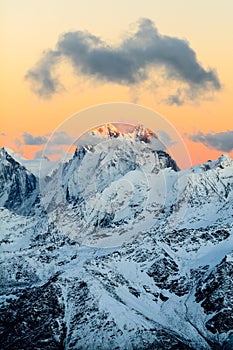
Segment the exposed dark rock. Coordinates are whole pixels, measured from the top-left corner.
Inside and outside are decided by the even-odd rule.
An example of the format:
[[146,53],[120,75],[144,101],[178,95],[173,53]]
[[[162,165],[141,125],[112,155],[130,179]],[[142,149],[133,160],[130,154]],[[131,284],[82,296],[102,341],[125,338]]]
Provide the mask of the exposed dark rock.
[[7,301],[6,305],[1,307],[0,312],[0,342],[2,350],[37,349],[61,350],[64,349],[65,325],[63,321],[64,313],[64,306],[61,302],[62,296],[60,288],[51,281],[43,286],[39,287],[35,287],[26,290],[22,293]]
[[5,198],[4,203],[3,201],[2,206],[19,214],[28,215],[33,212],[33,208],[38,202],[39,193],[38,188],[38,182],[36,177],[31,173],[23,166],[16,161],[9,155],[5,149],[0,149],[0,197]]
[[201,302],[201,306],[202,306],[206,314],[215,314],[206,323],[206,328],[213,333],[219,333],[226,332],[232,329],[233,325],[233,307],[232,309],[233,301],[232,285],[233,275],[233,265],[232,261],[227,261],[225,257],[220,264],[200,283],[196,290],[195,296],[197,302]]

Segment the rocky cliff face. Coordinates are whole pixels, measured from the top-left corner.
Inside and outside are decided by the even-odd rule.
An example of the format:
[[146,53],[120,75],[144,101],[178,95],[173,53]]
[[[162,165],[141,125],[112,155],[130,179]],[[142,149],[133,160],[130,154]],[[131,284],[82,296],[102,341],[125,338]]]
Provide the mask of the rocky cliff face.
[[[33,215],[23,216],[21,211],[37,191],[36,179],[5,153],[1,158],[1,169],[11,168],[11,177],[4,169],[1,183],[2,193],[7,193],[0,210],[1,224],[0,249],[1,278],[0,313],[0,341],[2,349],[170,349],[231,349],[233,344],[233,292],[232,288],[233,256],[233,162],[228,156],[181,172],[167,153],[153,148],[153,143],[118,134],[111,130],[104,141],[90,146],[79,146],[72,159],[44,180],[36,210]],[[19,199],[8,202],[9,195],[14,187],[11,179],[20,184]]]
[[38,193],[38,182],[35,176],[31,173],[23,166],[19,163],[3,148],[0,151],[0,205],[13,211],[25,215],[29,214],[31,210],[37,199]]

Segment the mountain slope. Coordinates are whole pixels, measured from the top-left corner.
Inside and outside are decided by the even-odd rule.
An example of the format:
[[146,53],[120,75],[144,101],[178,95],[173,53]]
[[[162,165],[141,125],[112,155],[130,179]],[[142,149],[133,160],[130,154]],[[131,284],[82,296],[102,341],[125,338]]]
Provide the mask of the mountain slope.
[[[78,146],[73,158],[67,163],[62,165],[48,177],[40,179],[40,201],[33,215],[23,217],[20,211],[24,203],[13,204],[0,210],[1,225],[0,256],[1,271],[0,320],[0,341],[3,349],[122,349],[170,349],[174,350],[231,349],[233,342],[233,292],[232,287],[233,259],[233,161],[226,155],[217,160],[179,172],[176,165],[166,152],[157,150],[152,142],[113,131],[105,128],[101,131],[104,136],[101,142]],[[17,166],[13,169],[16,178],[21,178],[22,169]],[[149,139],[156,135],[148,135]]]

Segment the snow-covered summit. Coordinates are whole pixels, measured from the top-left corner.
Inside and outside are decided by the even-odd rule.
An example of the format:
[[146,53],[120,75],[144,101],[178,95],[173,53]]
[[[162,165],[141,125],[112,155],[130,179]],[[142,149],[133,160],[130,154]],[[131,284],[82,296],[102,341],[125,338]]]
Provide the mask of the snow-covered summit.
[[151,130],[150,129],[143,126],[143,125],[140,124],[136,126],[135,127],[131,133],[129,133],[129,136],[136,140],[145,142],[146,143],[150,143],[152,139],[158,139],[157,135]]
[[95,135],[100,135],[104,137],[118,137],[123,134],[116,126],[110,123],[99,127],[95,128],[90,131],[90,134]]
[[231,167],[233,166],[233,162],[232,158],[228,155],[227,154],[223,154],[215,161],[209,161],[208,163],[210,166],[210,168],[218,168],[216,167],[221,168]]
[[[151,130],[147,128],[140,124],[135,126],[125,125],[121,125],[106,124],[92,130],[91,129],[90,134],[94,136],[100,136],[109,138],[115,138],[122,137],[134,139],[135,141],[139,141],[147,143],[150,143],[151,139],[155,138],[158,139],[157,135]],[[128,127],[128,132],[123,129],[127,129]]]
[[0,159],[3,160],[7,158],[7,157],[12,155],[14,152],[12,151],[7,147],[4,147],[0,148]]
[[16,152],[10,148],[6,146],[5,147],[4,146],[2,150],[6,155],[6,153],[16,160],[18,162],[22,164],[23,166],[23,162],[27,160],[23,157],[17,152]]
[[[5,167],[11,167],[15,166],[16,170],[19,166],[20,167],[24,168],[24,166],[17,160],[20,159],[20,156],[15,152],[6,147],[2,147],[0,150],[0,165],[2,170]],[[26,167],[25,170],[26,171],[27,171]]]
[[228,155],[226,154],[222,154],[218,159],[214,160],[209,160],[206,162],[202,164],[198,164],[198,165],[192,167],[192,171],[195,172],[201,172],[211,170],[219,170],[233,167],[233,162],[232,158]]

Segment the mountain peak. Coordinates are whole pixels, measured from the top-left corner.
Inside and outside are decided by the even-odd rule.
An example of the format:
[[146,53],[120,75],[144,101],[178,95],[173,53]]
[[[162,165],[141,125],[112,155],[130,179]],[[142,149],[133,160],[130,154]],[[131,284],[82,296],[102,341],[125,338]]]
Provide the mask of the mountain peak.
[[0,154],[5,157],[7,156],[12,158],[19,163],[23,165],[22,163],[23,159],[25,161],[27,160],[18,154],[18,153],[6,146],[5,145],[2,149],[1,147]]
[[150,139],[153,138],[159,139],[158,138],[154,132],[148,128],[144,127],[141,123],[133,127],[129,128],[129,131],[125,131],[125,128],[119,124],[119,126],[114,125],[110,123],[101,126],[95,129],[91,130],[90,134],[94,136],[100,136],[114,138],[120,137],[118,136],[127,137],[133,139],[137,141],[142,141],[146,143],[150,143]]
[[232,158],[228,155],[226,154],[222,154],[218,159],[214,161],[210,160],[205,163],[204,165],[211,169],[216,168],[225,168],[231,166],[233,166],[233,162]]
[[100,135],[110,137],[118,137],[123,134],[117,129],[117,127],[110,123],[91,130],[91,134],[94,135]]
[[222,154],[218,159],[217,161],[219,165],[223,166],[224,167],[231,166],[233,165],[233,161],[231,157],[230,156],[226,154]]
[[131,134],[134,139],[137,140],[142,141],[146,143],[150,143],[150,139],[153,138],[154,138],[158,139],[157,135],[150,129],[145,127],[141,124],[137,125],[137,127],[136,125]]
[[15,161],[13,162],[17,162],[17,161],[13,155],[15,153],[6,147],[2,147],[0,150],[0,157],[3,161],[4,160],[12,162]]
[[8,154],[7,150],[6,152],[6,147],[2,147],[0,150],[0,154],[1,156],[4,155]]
[[37,180],[35,176],[31,173],[19,162],[17,160],[14,155],[14,152],[10,150],[6,147],[0,148],[0,206],[4,207],[17,213],[24,215],[28,215],[32,213],[34,205],[35,205],[38,193]]

